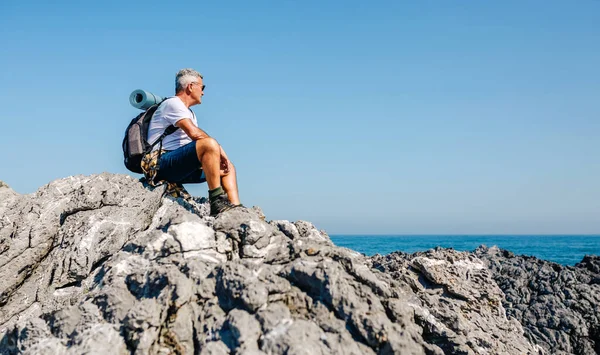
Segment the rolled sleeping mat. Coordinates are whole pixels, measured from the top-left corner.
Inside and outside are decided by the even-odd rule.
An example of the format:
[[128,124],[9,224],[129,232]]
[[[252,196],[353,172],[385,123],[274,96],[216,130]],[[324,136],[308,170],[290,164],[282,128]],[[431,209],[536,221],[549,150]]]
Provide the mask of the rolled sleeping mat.
[[147,91],[139,89],[133,91],[130,95],[129,100],[131,105],[136,108],[143,110],[147,109],[153,105],[162,102],[163,98]]

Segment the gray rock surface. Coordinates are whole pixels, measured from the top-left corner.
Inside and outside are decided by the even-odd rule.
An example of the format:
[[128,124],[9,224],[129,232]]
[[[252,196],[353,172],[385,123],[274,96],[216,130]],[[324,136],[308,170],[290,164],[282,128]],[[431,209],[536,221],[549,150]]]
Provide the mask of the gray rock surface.
[[516,319],[523,325],[526,335],[530,341],[537,344],[551,354],[600,354],[600,256],[586,256],[576,267],[567,266],[526,256],[516,256],[511,252],[494,247],[490,248],[480,247],[473,253],[483,261],[492,272],[494,279],[505,295],[504,305],[507,315]]
[[399,293],[410,295],[407,302],[403,299],[387,298],[392,315],[399,318],[404,322],[411,321],[406,319],[407,308],[412,308],[414,312],[414,321],[423,329],[422,336],[426,342],[437,345],[446,354],[530,354],[539,353],[539,349],[523,340],[523,330],[520,323],[513,319],[508,318],[502,304],[504,296],[502,292],[492,279],[492,275],[483,262],[468,252],[459,252],[449,249],[437,249],[410,255],[398,252],[383,256],[377,255],[371,258],[372,267],[384,272],[378,276],[385,276]]
[[[397,253],[369,258],[333,244],[326,234],[307,221],[267,221],[260,208],[238,208],[210,218],[205,199],[187,201],[163,197],[163,188],[149,189],[127,175],[104,174],[70,177],[52,182],[30,195],[18,195],[4,184],[0,184],[0,354],[10,354],[416,354],[527,354],[552,353],[552,345],[539,347],[534,336],[527,338],[516,314],[510,312],[503,292],[494,281],[498,274],[485,256],[440,249],[412,255]],[[589,259],[579,268],[591,275],[598,261]],[[588,321],[588,334],[593,334],[593,324]],[[590,305],[598,306],[597,299],[590,299]]]

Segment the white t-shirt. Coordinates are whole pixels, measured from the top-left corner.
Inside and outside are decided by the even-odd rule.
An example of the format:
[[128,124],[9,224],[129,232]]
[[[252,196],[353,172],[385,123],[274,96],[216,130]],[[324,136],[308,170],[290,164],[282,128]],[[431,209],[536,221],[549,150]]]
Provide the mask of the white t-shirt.
[[[182,101],[179,97],[175,96],[164,101],[155,112],[150,122],[148,133],[148,143],[152,144],[162,135],[169,126],[174,125],[178,121],[185,118],[189,118],[195,126],[198,126],[196,116]],[[166,150],[175,150],[193,141],[181,128],[163,139],[162,148]],[[160,143],[157,143],[152,150],[156,150],[160,147]]]

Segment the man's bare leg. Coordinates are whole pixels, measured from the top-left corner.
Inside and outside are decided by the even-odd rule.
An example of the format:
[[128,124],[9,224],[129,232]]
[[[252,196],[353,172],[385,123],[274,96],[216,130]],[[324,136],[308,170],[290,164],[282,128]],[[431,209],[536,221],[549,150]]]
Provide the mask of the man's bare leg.
[[221,150],[217,141],[210,137],[197,140],[196,143],[196,152],[205,174],[209,190],[212,190],[221,186],[220,159]]
[[[196,152],[199,159],[209,188],[210,212],[211,216],[215,216],[220,213],[234,207],[239,204],[239,199],[236,180],[235,169],[225,156],[223,161],[222,151],[217,141],[209,137],[200,139],[196,141]],[[223,193],[227,193],[229,200],[222,201]],[[225,170],[221,170],[222,164]]]
[[230,161],[228,165],[229,170],[228,173],[221,176],[221,180],[222,186],[225,191],[226,192],[231,203],[235,205],[239,205],[240,203],[237,182],[236,171],[234,166]]

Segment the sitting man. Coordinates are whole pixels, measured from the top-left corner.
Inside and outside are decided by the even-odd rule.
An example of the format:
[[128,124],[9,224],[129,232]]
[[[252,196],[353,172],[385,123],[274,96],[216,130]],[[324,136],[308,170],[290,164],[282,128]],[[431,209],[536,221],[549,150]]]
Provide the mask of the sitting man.
[[240,205],[235,168],[218,142],[204,131],[198,127],[196,116],[190,107],[201,103],[204,88],[202,75],[193,69],[181,69],[176,76],[176,95],[163,101],[154,114],[149,125],[147,141],[152,145],[171,125],[179,128],[173,133],[165,137],[161,143],[155,145],[152,151],[143,158],[142,168],[149,183],[153,185],[164,182],[169,183],[168,191],[174,186],[182,189],[181,184],[207,182],[209,191],[210,211],[211,216],[215,216],[220,213]]

